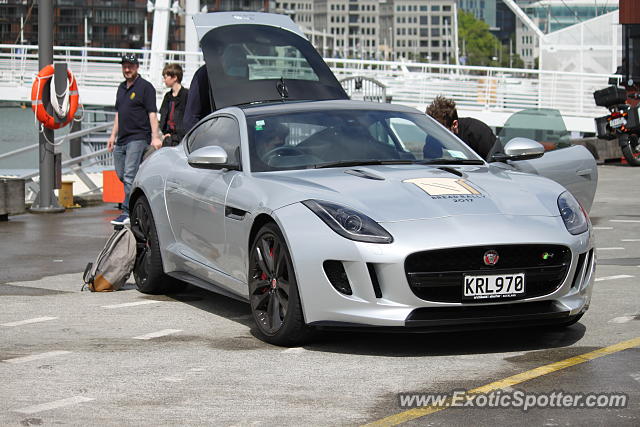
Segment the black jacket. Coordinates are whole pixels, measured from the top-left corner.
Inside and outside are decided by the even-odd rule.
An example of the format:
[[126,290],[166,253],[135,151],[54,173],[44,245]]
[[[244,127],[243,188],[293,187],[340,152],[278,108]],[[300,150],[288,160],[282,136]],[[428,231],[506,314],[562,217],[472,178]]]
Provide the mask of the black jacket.
[[458,132],[457,136],[485,160],[490,160],[491,155],[497,150],[498,146],[497,138],[492,131],[491,128],[481,121],[473,118],[466,117],[458,119]]
[[210,87],[206,65],[202,65],[195,72],[191,82],[190,91],[186,104],[186,109],[184,115],[184,127],[186,133],[203,118],[213,111],[210,99]]
[[176,125],[174,132],[169,131],[167,122],[169,117],[170,110],[171,90],[166,93],[163,99],[160,109],[160,130],[162,134],[170,133],[171,137],[164,140],[163,142],[163,146],[173,146],[178,145],[186,132],[183,123],[183,119],[188,92],[188,88],[182,87],[178,93],[174,111],[174,121]]

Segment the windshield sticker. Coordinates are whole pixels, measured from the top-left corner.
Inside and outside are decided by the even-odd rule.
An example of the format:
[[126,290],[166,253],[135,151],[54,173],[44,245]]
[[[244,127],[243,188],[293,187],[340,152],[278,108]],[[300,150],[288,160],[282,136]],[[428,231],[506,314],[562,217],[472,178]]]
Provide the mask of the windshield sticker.
[[263,120],[258,120],[257,122],[256,120],[255,129],[256,131],[260,131],[263,130],[265,123],[265,121]]
[[419,178],[402,181],[414,184],[434,199],[442,199],[451,200],[454,202],[471,202],[476,199],[486,197],[464,179],[448,178]]

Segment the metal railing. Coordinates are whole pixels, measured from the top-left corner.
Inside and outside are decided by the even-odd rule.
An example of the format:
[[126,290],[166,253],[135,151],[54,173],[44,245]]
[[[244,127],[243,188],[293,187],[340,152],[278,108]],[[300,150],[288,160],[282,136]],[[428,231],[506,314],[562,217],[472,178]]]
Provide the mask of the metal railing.
[[[99,194],[102,188],[91,178],[90,173],[113,168],[112,157],[107,151],[106,144],[107,131],[113,127],[113,121],[98,124],[82,130],[68,133],[54,139],[53,143],[56,152],[60,152],[62,156],[61,168],[63,174],[73,174],[89,189],[85,194]],[[25,180],[25,198],[27,203],[33,202],[39,190],[39,171],[34,171],[17,177]],[[62,150],[64,144],[76,139],[81,139],[83,155],[72,158]],[[7,159],[23,153],[39,149],[39,144],[35,143],[0,155],[0,160]]]
[[[591,93],[606,86],[610,75],[587,74],[490,67],[483,67],[333,58],[324,58],[338,78],[360,76],[375,79],[387,87],[387,94],[393,96],[393,102],[423,108],[439,94],[454,99],[461,109],[503,112],[512,112],[527,108],[552,108],[560,110],[562,115],[586,118],[592,118],[603,114],[602,108],[596,106]],[[122,79],[119,57],[125,52],[136,53],[140,59],[140,73],[154,84],[159,99],[166,88],[162,87],[161,76],[149,76],[151,51],[72,47],[54,47],[54,60],[67,62],[76,75],[80,88],[82,102],[91,105],[112,105],[116,88]],[[37,46],[9,45],[0,45],[0,86],[7,90],[0,91],[0,98],[11,96],[16,100],[28,99],[28,93],[37,69]],[[176,51],[153,52],[162,55],[165,63],[174,62],[182,65],[185,70],[183,81],[188,85],[194,72],[203,61],[201,53],[188,53]],[[20,92],[21,98],[11,94]]]

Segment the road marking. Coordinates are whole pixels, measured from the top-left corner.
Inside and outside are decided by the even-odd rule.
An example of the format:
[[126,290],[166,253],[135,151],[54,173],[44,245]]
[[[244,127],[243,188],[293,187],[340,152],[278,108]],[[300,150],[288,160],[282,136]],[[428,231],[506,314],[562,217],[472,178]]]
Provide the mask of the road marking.
[[[640,337],[632,339],[590,352],[536,368],[488,384],[471,390],[466,391],[468,395],[475,394],[485,394],[494,391],[500,390],[564,369],[608,355],[628,349],[640,346]],[[431,406],[415,408],[366,424],[366,426],[393,426],[413,420],[446,409],[446,405],[442,406]],[[450,404],[451,399],[447,399],[447,404]]]
[[298,354],[303,352],[306,350],[302,347],[293,347],[295,348],[290,348],[283,351],[282,352],[282,353],[293,354]]
[[54,351],[48,352],[43,353],[35,354],[28,356],[21,357],[3,360],[3,362],[16,364],[20,363],[24,363],[47,358],[52,357],[63,355],[71,353],[70,351]]
[[633,373],[629,375],[636,381],[640,382],[640,372],[636,372],[638,373]]
[[82,396],[75,396],[73,397],[59,400],[37,405],[27,407],[22,409],[14,410],[14,412],[25,414],[33,414],[44,411],[58,408],[75,404],[87,402],[95,400],[95,398],[91,398]]
[[160,303],[163,301],[148,300],[144,300],[146,301],[140,301],[134,302],[109,305],[102,306],[102,308],[112,309],[117,308],[129,307],[142,305],[158,303]]
[[614,228],[612,227],[593,227],[594,230],[611,230]]
[[610,220],[610,222],[621,223],[640,223],[640,220]]
[[613,276],[609,276],[597,278],[595,280],[596,282],[601,281],[614,280],[621,279],[632,278],[635,276],[629,275],[615,275]]
[[4,323],[0,326],[10,327],[19,326],[34,323],[43,322],[57,319],[57,317],[40,317],[38,318],[26,319],[26,320]]
[[620,316],[622,317],[617,317],[610,320],[609,323],[617,323],[619,324],[626,323],[634,319],[634,316]]
[[180,332],[182,332],[182,330],[172,329],[167,329],[155,332],[135,337],[132,339],[147,340],[164,336]]
[[596,247],[597,251],[612,250],[623,250],[626,248],[622,247],[610,247],[606,248],[597,248]]
[[175,383],[180,382],[185,380],[183,378],[173,377],[164,377],[166,378],[161,378],[160,381],[171,382]]
[[640,239],[623,239],[620,241],[625,242],[640,242]]

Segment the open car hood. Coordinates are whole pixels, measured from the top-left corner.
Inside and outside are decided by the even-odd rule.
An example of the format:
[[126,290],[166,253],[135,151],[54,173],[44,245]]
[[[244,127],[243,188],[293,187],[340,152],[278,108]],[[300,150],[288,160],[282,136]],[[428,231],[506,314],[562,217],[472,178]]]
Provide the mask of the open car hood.
[[193,19],[204,56],[215,110],[230,106],[235,106],[259,102],[348,99],[347,94],[322,58],[292,20],[285,15],[248,12],[219,12],[215,13],[194,15]]

